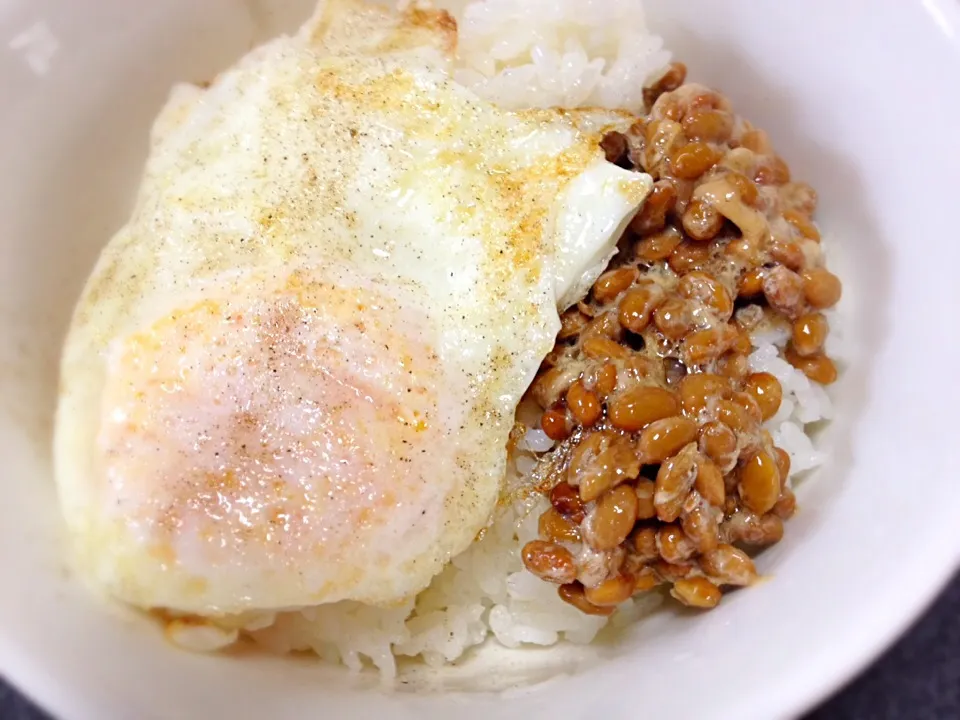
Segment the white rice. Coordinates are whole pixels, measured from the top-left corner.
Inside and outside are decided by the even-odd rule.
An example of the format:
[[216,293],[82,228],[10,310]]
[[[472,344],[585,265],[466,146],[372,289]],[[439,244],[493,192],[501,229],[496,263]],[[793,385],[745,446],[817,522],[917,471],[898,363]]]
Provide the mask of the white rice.
[[458,54],[460,66],[455,75],[456,79],[482,96],[510,108],[559,106],[567,108],[589,106],[640,111],[643,107],[642,89],[646,81],[662,73],[671,59],[660,38],[648,32],[642,0],[486,0],[480,3],[461,0],[441,0],[435,4],[448,9],[457,17],[459,30]]
[[[452,562],[416,600],[390,610],[346,602],[278,614],[264,614],[238,619],[235,624],[261,644],[277,652],[307,650],[356,670],[372,663],[386,680],[396,675],[396,657],[418,657],[431,666],[453,662],[489,638],[511,648],[527,645],[549,646],[562,641],[590,643],[609,619],[584,615],[559,599],[554,586],[538,580],[523,569],[519,549],[537,535],[537,519],[548,503],[539,495],[504,508],[484,537]],[[662,71],[669,59],[660,39],[646,32],[641,0],[487,0],[483,2],[446,1],[437,3],[455,12],[461,30],[459,79],[483,96],[510,107],[591,105],[640,110],[644,81]],[[777,445],[789,452],[794,474],[814,468],[824,460],[806,433],[807,425],[832,417],[832,407],[826,392],[781,358],[786,333],[758,333],[750,363],[753,370],[771,372],[785,389],[782,407],[768,425]],[[553,444],[540,429],[529,429],[511,462],[511,477],[521,484],[534,465],[531,453],[548,450]],[[623,625],[652,610],[661,600],[655,593],[621,605],[612,624]]]

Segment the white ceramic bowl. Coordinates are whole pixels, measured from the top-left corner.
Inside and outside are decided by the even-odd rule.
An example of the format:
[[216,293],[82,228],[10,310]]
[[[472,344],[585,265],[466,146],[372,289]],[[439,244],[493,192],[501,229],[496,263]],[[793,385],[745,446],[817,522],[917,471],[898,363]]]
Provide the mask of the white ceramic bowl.
[[[821,190],[821,219],[844,281],[850,366],[838,388],[839,416],[825,438],[833,460],[800,488],[801,512],[789,525],[786,540],[761,558],[772,581],[730,597],[718,610],[693,619],[665,612],[639,625],[615,648],[516,655],[477,661],[432,680],[447,692],[380,691],[368,681],[311,662],[251,657],[200,657],[168,647],[154,625],[131,613],[92,602],[65,569],[50,463],[51,417],[56,398],[58,352],[73,303],[99,249],[125,218],[145,155],[149,124],[174,80],[208,78],[255,43],[307,15],[309,0],[151,0],[0,0],[0,88],[0,431],[2,519],[0,526],[0,672],[63,718],[363,717],[368,716],[489,718],[662,716],[766,719],[798,713],[846,680],[894,638],[938,590],[960,560],[960,484],[955,413],[960,405],[960,289],[956,185],[960,167],[960,7],[952,0],[813,0],[791,3],[744,0],[648,0],[654,26],[700,79],[727,91],[746,115],[768,130],[796,173]],[[507,693],[498,690],[551,675],[555,680]]]

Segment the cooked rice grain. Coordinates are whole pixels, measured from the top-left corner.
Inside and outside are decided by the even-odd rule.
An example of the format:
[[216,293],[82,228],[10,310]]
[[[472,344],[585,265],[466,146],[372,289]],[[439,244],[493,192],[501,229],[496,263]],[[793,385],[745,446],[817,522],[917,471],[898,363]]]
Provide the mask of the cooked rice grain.
[[451,11],[458,20],[459,32],[457,80],[485,98],[511,108],[558,106],[568,108],[590,106],[639,111],[643,108],[643,85],[663,73],[671,59],[659,37],[648,33],[642,0],[492,0],[466,2],[459,0],[440,0],[436,4]]

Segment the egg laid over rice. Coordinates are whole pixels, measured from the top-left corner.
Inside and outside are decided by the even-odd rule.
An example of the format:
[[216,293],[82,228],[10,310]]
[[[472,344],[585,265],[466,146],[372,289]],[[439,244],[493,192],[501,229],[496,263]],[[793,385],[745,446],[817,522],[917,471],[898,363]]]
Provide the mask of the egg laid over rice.
[[[189,649],[216,650],[248,637],[275,651],[310,650],[358,669],[368,660],[390,676],[397,656],[417,656],[432,664],[451,662],[491,635],[507,646],[591,641],[613,611],[590,614],[525,568],[521,549],[542,536],[550,456],[567,463],[582,430],[551,433],[535,395],[571,316],[598,300],[597,283],[632,231],[651,211],[655,177],[610,150],[611,138],[632,138],[649,90],[666,73],[669,56],[647,31],[639,1],[582,4],[568,1],[446,3],[446,10],[415,2],[396,10],[355,0],[325,0],[301,29],[255,49],[205,87],[178,85],[155,122],[145,172],[129,221],[106,245],[77,305],[63,354],[55,446],[57,481],[76,566],[95,590],[134,607],[163,614],[171,640]],[[829,400],[800,365],[783,360],[788,333],[775,323],[761,323],[747,346],[751,369],[776,376],[786,396],[767,433],[802,471],[820,462],[803,427],[829,415]],[[660,596],[631,594],[618,603],[621,623],[660,602]],[[637,495],[640,460],[629,489]]]

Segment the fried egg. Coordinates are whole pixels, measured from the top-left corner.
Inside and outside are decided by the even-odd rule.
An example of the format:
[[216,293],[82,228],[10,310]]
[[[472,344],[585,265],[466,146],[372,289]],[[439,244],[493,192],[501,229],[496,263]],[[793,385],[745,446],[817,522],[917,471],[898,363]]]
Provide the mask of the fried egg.
[[78,567],[96,588],[132,605],[214,617],[254,610],[278,610],[349,600],[390,607],[415,595],[490,522],[504,483],[507,441],[518,402],[554,341],[561,309],[579,300],[615,250],[616,241],[651,189],[651,178],[607,164],[597,144],[605,132],[630,122],[617,114],[501,110],[450,80],[457,27],[445,12],[417,9],[397,12],[343,0],[324,3],[300,32],[258,47],[206,88],[179,86],[154,124],[148,161],[130,221],[104,249],[77,306],[64,350],[55,444],[57,483]]

